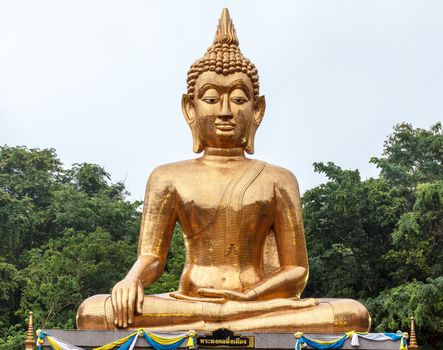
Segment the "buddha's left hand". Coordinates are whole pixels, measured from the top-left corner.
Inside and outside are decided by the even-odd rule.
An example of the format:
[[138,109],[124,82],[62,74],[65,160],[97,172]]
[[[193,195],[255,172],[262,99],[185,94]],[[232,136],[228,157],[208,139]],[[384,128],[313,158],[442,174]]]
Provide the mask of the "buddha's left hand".
[[205,297],[223,298],[227,300],[243,301],[247,301],[256,300],[257,294],[252,290],[244,292],[238,292],[229,290],[219,289],[203,288],[198,289],[198,294]]

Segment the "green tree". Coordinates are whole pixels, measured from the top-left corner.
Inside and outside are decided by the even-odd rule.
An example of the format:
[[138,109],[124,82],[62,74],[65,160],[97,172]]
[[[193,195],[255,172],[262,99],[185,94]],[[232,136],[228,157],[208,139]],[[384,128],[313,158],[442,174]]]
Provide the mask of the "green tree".
[[414,129],[412,125],[407,123],[402,123],[395,126],[394,131],[384,143],[384,147],[383,156],[379,158],[375,157],[371,158],[371,162],[377,165],[381,170],[380,176],[393,184],[400,186],[413,187],[419,183],[437,181],[443,179],[443,134],[442,125],[439,121],[428,130],[418,128]]
[[123,277],[135,259],[137,238],[139,229],[140,214],[138,209],[141,203],[137,201],[131,202],[126,199],[128,194],[123,183],[112,183],[109,175],[101,166],[86,163],[74,164],[70,169],[63,166],[53,149],[44,150],[2,146],[0,150],[0,234],[2,241],[0,248],[0,275],[2,283],[0,287],[0,349],[21,349],[26,315],[30,309],[34,312],[36,324],[40,326],[70,328],[74,327],[75,313],[80,301],[93,294],[109,292],[114,283]]
[[[397,206],[402,204],[392,200],[392,194],[388,191],[384,182],[374,180],[362,181],[358,171],[344,170],[332,163],[315,163],[314,167],[317,172],[324,173],[330,181],[306,192],[302,198],[304,223],[306,231],[311,273],[306,295],[363,298],[377,294],[386,286],[387,267],[379,262],[380,258],[389,247],[388,233],[393,228],[400,215]],[[377,214],[384,209],[381,217]]]
[[434,348],[438,347],[437,340],[443,336],[442,290],[441,286],[443,275],[443,242],[443,137],[441,124],[437,123],[428,130],[414,128],[409,124],[404,123],[396,126],[385,143],[382,157],[370,160],[380,168],[380,177],[361,181],[357,170],[344,170],[332,163],[318,163],[314,165],[316,171],[324,173],[328,179],[326,183],[306,192],[302,199],[304,217],[310,256],[311,274],[306,294],[340,297],[347,296],[360,298],[368,307],[373,318],[376,331],[401,328],[407,329],[410,316],[414,315],[417,321],[420,339]]
[[[18,306],[16,302],[16,291],[18,287],[18,282],[19,274],[15,266],[6,262],[5,262],[4,258],[0,258],[0,325],[0,331],[5,329],[9,327],[11,317],[13,316],[14,309]],[[0,333],[0,336],[4,336],[5,334]]]
[[386,259],[393,268],[392,277],[394,277],[397,283],[404,283],[413,280],[425,281],[428,278],[435,278],[443,275],[443,180],[430,183],[422,183],[417,186],[416,195],[416,200],[412,210],[403,214],[397,224],[396,229],[392,232],[391,237],[393,244],[393,249],[387,252]]
[[14,264],[18,263],[18,258],[23,251],[39,244],[48,239],[50,230],[45,210],[52,200],[52,193],[59,185],[63,171],[60,163],[53,149],[41,150],[35,149],[29,150],[24,147],[12,147],[2,146],[0,150],[0,234],[4,243],[0,246],[0,255],[5,257]]
[[[47,208],[47,214],[52,220],[53,229],[57,232],[61,232],[68,228],[88,232],[93,231],[100,227],[104,229],[110,233],[114,239],[125,239],[135,243],[138,235],[140,214],[137,210],[141,203],[137,201],[135,202],[130,202],[123,200],[127,194],[124,188],[124,185],[120,183],[108,185],[102,189],[101,185],[94,193],[88,186],[87,192],[76,186],[78,173],[75,171],[71,173],[66,184],[53,192],[53,201]],[[109,174],[98,172],[96,173],[102,177],[94,181],[99,183]],[[89,168],[93,167],[98,168],[100,167],[88,164],[83,166]]]
[[55,327],[74,328],[75,313],[81,301],[92,295],[102,292],[109,292],[114,284],[122,278],[136,259],[136,252],[133,245],[124,240],[114,241],[109,233],[100,228],[91,233],[77,232],[69,228],[62,237],[51,240],[43,246],[30,250],[26,255],[27,267],[22,271],[23,291],[20,303],[19,316],[24,319],[28,310],[34,310],[35,318],[43,328]]
[[443,275],[434,279],[428,278],[425,282],[417,281],[408,282],[382,292],[376,298],[368,298],[365,302],[368,307],[371,311],[375,331],[383,332],[388,329],[394,330],[399,329],[407,330],[409,326],[411,314],[415,316],[418,327],[419,340],[421,345],[425,345],[422,349],[441,349],[443,345],[441,338],[443,326]]

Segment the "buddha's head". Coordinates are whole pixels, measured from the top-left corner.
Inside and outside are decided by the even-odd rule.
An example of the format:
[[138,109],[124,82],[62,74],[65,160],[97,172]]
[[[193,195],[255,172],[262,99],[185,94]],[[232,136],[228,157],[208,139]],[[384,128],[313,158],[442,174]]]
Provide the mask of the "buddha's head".
[[197,60],[191,67],[188,73],[188,92],[182,96],[182,107],[183,113],[192,131],[194,152],[199,153],[207,147],[222,148],[242,148],[251,155],[254,151],[254,141],[255,133],[262,120],[265,109],[265,101],[264,96],[259,96],[259,80],[256,67],[240,52],[238,39],[227,9],[223,9],[222,15],[217,30],[213,45],[209,47],[203,58]]

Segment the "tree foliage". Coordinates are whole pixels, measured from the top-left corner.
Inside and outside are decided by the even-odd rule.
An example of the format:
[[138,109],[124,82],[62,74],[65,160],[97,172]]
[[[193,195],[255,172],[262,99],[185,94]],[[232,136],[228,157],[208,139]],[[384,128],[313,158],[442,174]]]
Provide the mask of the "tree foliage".
[[437,123],[428,130],[415,129],[409,124],[398,124],[385,143],[382,157],[370,160],[380,168],[380,177],[361,180],[358,170],[345,170],[332,163],[314,163],[315,170],[326,175],[328,182],[306,192],[302,199],[311,273],[306,295],[358,298],[367,305],[373,317],[375,329],[380,330],[401,328],[407,329],[410,317],[415,316],[419,326],[421,340],[436,346],[436,340],[443,335],[442,291],[443,267],[443,138],[441,123]]
[[413,187],[419,183],[437,181],[443,179],[443,140],[442,123],[437,123],[428,130],[417,128],[415,130],[411,124],[403,123],[394,126],[394,133],[390,135],[385,142],[383,156],[379,158],[373,157],[370,161],[377,165],[381,170],[380,176],[392,183],[404,187]]
[[[35,310],[34,314],[43,328],[59,327],[66,328],[73,328],[74,324],[76,308],[87,297],[99,293],[109,293],[113,285],[122,278],[132,265],[136,258],[134,246],[130,242],[123,240],[113,241],[111,234],[99,227],[95,232],[86,233],[69,229],[59,238],[51,240],[43,246],[29,250],[25,258],[29,265],[22,272],[22,297],[20,301],[20,311]],[[19,312],[17,315],[24,319],[26,315]]]
[[0,150],[0,235],[2,241],[0,251],[0,349],[22,348],[21,341],[27,312],[33,310],[36,324],[46,327],[70,328],[74,326],[76,309],[81,301],[91,295],[110,291],[113,285],[124,276],[135,259],[140,214],[138,209],[141,203],[126,200],[127,193],[123,183],[111,183],[109,174],[100,166],[86,163],[74,164],[71,168],[65,169],[53,149],[32,149],[3,146]]

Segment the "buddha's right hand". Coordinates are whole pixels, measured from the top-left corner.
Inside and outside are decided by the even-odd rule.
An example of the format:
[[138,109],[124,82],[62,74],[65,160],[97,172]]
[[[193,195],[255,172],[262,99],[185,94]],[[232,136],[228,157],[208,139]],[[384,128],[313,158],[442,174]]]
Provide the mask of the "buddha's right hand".
[[144,295],[144,289],[139,279],[131,279],[125,278],[113,287],[111,298],[114,318],[114,324],[117,326],[126,328],[128,325],[133,323],[133,318],[135,313],[142,314],[142,310]]

